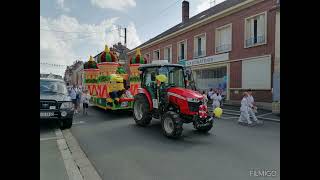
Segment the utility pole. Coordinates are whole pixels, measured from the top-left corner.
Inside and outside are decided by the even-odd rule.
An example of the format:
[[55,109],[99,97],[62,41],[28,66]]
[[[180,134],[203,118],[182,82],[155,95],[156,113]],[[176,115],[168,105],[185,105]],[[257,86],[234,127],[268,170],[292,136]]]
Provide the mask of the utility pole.
[[[127,40],[127,28],[124,28],[122,26],[118,25],[118,30],[117,28],[119,35],[120,38],[124,38],[124,46],[126,46]],[[124,36],[121,35],[121,30],[123,30],[124,29]],[[121,40],[120,41],[121,43]]]
[[127,47],[127,28],[124,28],[125,32],[125,37],[123,38],[125,38],[124,42],[124,46]]

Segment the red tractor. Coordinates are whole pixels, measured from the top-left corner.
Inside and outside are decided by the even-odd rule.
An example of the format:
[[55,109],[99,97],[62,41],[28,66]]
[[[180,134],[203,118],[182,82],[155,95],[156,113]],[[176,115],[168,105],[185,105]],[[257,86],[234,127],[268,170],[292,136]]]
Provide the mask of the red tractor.
[[213,117],[209,117],[207,108],[203,103],[203,96],[199,93],[193,90],[187,89],[187,82],[184,66],[176,64],[170,64],[163,60],[155,61],[151,64],[144,64],[139,67],[141,82],[141,88],[138,88],[138,93],[134,96],[133,114],[135,122],[141,126],[146,126],[151,123],[152,118],[160,119],[164,135],[168,137],[176,138],[181,136],[183,129],[183,123],[193,123],[194,128],[202,132],[207,132],[213,127]]

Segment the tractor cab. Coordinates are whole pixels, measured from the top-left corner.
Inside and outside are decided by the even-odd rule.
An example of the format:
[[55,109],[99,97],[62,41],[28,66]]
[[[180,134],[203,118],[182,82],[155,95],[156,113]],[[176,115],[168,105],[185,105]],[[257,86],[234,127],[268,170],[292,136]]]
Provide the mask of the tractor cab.
[[139,67],[141,84],[137,94],[135,96],[133,111],[134,119],[138,125],[145,126],[149,124],[152,118],[161,119],[164,134],[169,137],[179,137],[182,132],[182,123],[189,123],[193,122],[195,128],[201,131],[208,132],[212,127],[212,118],[206,113],[208,112],[207,108],[204,104],[204,99],[203,95],[196,91],[194,91],[188,88],[188,77],[183,65],[169,63],[165,60],[160,60],[156,61],[153,61],[152,64],[144,64]]
[[[146,88],[147,90],[151,95],[153,99],[156,98],[156,92],[157,88],[161,91],[165,90],[171,87],[175,87],[186,88],[186,81],[183,66],[180,65],[170,64],[165,61],[161,62],[160,60],[160,62],[151,64],[142,65],[139,69],[141,72],[140,76],[141,82],[141,86],[142,88]],[[164,77],[166,78],[162,82],[157,79],[157,77]]]

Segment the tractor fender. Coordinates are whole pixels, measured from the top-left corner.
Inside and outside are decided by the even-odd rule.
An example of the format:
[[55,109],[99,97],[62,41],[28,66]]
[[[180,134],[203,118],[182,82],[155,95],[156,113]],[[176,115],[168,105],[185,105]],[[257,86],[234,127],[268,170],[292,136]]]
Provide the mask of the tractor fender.
[[150,93],[145,89],[143,88],[138,88],[138,93],[136,94],[144,94],[146,96],[149,103],[149,110],[151,111],[153,109],[153,105]]

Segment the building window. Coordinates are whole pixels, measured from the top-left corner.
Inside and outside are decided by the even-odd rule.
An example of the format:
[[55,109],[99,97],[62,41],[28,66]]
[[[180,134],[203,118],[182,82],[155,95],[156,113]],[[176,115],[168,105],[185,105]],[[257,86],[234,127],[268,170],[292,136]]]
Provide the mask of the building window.
[[231,51],[232,45],[232,24],[228,24],[228,25],[223,26],[216,29],[215,38],[215,50],[216,54],[221,53],[227,52]]
[[164,60],[168,60],[168,62],[172,63],[172,46],[171,45],[164,48]]
[[251,88],[252,89],[271,89],[271,57],[259,57],[254,59],[242,61],[242,88],[247,89]]
[[226,95],[227,89],[227,66],[219,66],[221,67],[216,67],[205,69],[194,70],[195,74],[196,74],[195,79],[196,85],[199,90],[207,90],[211,88],[217,89],[221,89],[223,91],[223,95]]
[[205,56],[206,54],[206,35],[204,34],[200,34],[202,35],[195,36],[194,39],[194,58],[201,57]]
[[186,60],[187,58],[187,42],[185,39],[184,41],[178,42],[178,49],[177,47],[178,51],[178,61],[182,60]]
[[160,48],[159,50],[155,50],[153,53],[153,60],[159,60],[160,58]]
[[146,63],[150,63],[150,53],[146,53],[144,56],[144,57],[146,61]]
[[266,44],[267,23],[266,18],[267,20],[266,12],[262,13],[245,19],[245,47],[250,47],[263,44]]

